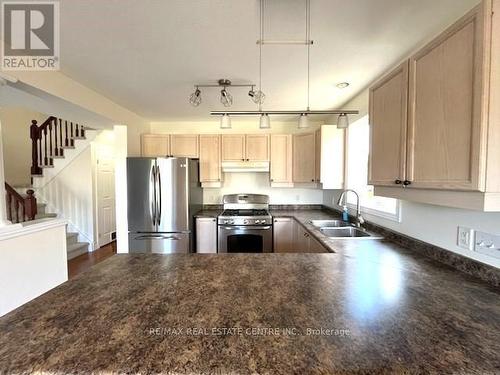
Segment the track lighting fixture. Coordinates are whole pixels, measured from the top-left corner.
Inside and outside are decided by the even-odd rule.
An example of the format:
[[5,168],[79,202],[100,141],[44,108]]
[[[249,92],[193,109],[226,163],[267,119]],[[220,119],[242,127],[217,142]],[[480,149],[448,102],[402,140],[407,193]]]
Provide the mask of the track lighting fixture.
[[337,128],[341,129],[345,129],[348,128],[349,124],[349,119],[346,113],[343,113],[338,116],[337,124]]
[[222,88],[221,92],[220,102],[226,107],[230,107],[233,103],[233,96],[228,92],[228,88],[234,89],[242,87],[247,88],[251,88],[248,94],[254,103],[263,103],[265,96],[261,90],[255,91],[255,84],[251,83],[247,84],[234,84],[228,79],[220,79],[214,84],[201,84],[195,85],[195,90],[188,99],[191,105],[196,107],[200,105],[202,101],[200,88]]
[[265,100],[265,95],[261,90],[255,91],[253,87],[252,88],[248,94],[251,98],[254,103],[257,104],[263,104],[263,103]]
[[231,119],[229,115],[228,114],[224,114],[221,118],[220,128],[223,129],[230,129],[232,128]]
[[197,86],[196,89],[194,93],[192,93],[189,99],[190,104],[195,107],[199,106],[201,104],[202,100],[201,96],[201,92]]
[[309,121],[308,117],[306,113],[302,113],[299,118],[298,127],[300,129],[304,129],[309,127]]
[[270,123],[270,119],[268,114],[266,113],[267,114],[262,114],[260,118],[260,122],[259,127],[261,129],[268,129],[271,127]]
[[226,87],[225,87],[221,90],[221,94],[220,101],[225,107],[230,107],[233,103],[233,98],[231,94],[226,90]]

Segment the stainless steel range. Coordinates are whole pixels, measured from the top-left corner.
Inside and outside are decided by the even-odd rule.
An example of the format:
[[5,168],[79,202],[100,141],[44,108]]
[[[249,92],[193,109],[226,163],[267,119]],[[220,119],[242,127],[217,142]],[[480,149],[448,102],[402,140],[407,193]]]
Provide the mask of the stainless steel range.
[[218,218],[218,253],[254,253],[273,252],[272,221],[272,217],[269,212],[269,198],[267,195],[245,194],[234,194],[232,195],[225,195],[223,199],[224,207],[224,211]]

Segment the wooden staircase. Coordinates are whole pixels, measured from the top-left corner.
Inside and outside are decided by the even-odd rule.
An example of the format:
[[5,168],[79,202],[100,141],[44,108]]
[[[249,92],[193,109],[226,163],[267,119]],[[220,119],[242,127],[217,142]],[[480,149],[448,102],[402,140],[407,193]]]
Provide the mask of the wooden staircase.
[[60,158],[64,158],[64,149],[75,149],[75,140],[81,139],[85,139],[85,133],[86,129],[84,126],[58,118],[51,116],[39,126],[36,120],[32,120],[32,124],[30,128],[30,136],[32,143],[32,160],[31,173],[32,177],[43,175],[43,168],[53,168],[54,164],[54,159]]
[[[82,125],[58,118],[54,116],[50,116],[39,126],[36,120],[32,120],[30,128],[30,137],[32,145],[31,186],[33,186],[34,178],[43,180],[45,168],[54,168],[54,159],[65,159],[65,149],[75,149],[75,141],[86,139],[86,130],[93,130]],[[54,213],[46,212],[47,203],[37,202],[35,195],[35,191],[31,188],[15,188],[5,182],[8,221],[15,223],[19,223],[48,218],[56,218],[58,215]],[[67,232],[67,247],[68,259],[71,259],[88,251],[89,242],[78,242],[78,233]]]

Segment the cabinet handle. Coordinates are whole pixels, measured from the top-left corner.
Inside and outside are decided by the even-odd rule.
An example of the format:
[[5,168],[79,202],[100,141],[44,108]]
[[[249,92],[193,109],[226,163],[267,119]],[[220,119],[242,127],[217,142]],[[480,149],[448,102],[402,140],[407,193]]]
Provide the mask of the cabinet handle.
[[313,182],[315,182],[315,179],[310,180]]
[[403,183],[404,187],[405,186],[411,185],[412,182],[408,180],[405,180]]
[[395,184],[400,185],[402,184],[402,181],[398,179],[396,179],[395,182]]

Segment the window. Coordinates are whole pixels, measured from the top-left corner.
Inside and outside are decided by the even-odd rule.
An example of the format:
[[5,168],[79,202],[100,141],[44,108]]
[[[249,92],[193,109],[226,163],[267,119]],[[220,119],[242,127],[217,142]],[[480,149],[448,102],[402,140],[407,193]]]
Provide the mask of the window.
[[[368,115],[349,125],[347,133],[347,187],[354,190],[359,193],[362,209],[366,213],[384,217],[390,219],[399,221],[399,201],[395,199],[374,196],[374,191],[373,186],[367,185],[369,148],[369,128]],[[354,194],[348,194],[348,204],[351,209],[356,203]]]

